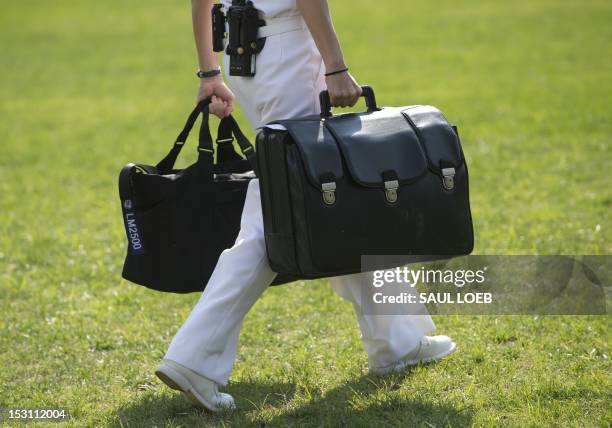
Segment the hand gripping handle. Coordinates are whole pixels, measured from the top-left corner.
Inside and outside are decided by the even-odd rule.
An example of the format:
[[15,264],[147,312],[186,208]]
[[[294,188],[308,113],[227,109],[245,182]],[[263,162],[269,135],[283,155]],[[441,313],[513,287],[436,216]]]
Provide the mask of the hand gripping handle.
[[[378,110],[376,103],[375,95],[372,87],[366,85],[361,87],[362,91],[361,96],[365,98],[368,113]],[[331,117],[332,115],[331,109],[332,109],[329,92],[326,90],[320,92],[319,97],[320,104],[321,108],[321,117]]]

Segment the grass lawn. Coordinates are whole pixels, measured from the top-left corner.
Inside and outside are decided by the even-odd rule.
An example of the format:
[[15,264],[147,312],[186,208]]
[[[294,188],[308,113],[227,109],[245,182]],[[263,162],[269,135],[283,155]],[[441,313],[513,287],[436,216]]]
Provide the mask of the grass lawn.
[[[384,426],[611,426],[612,420],[611,316],[553,317],[435,317],[439,332],[453,336],[459,352],[439,364],[420,367],[402,375],[370,378],[351,307],[332,292],[326,281],[307,282],[270,289],[245,320],[238,360],[228,389],[237,399],[238,411],[224,415],[201,414],[152,374],[171,339],[199,295],[163,295],[119,280],[126,247],[116,186],[118,170],[127,161],[156,162],[166,153],[193,102],[197,81],[188,1],[3,1],[0,10],[0,407],[65,407],[73,417],[66,426]],[[349,65],[360,82],[374,85],[380,105],[434,104],[459,126],[470,169],[472,206],[476,233],[476,254],[612,254],[610,180],[612,129],[612,4],[608,0],[507,2],[486,0],[389,1],[337,0],[330,2]],[[196,158],[193,141],[182,166]]]

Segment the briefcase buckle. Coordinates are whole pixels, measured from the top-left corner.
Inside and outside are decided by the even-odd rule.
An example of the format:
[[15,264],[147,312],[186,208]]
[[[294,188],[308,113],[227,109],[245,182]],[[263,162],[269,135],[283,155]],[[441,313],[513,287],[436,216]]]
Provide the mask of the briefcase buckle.
[[334,182],[328,182],[326,183],[322,183],[321,186],[321,191],[323,196],[323,200],[327,205],[331,205],[335,203],[336,198],[335,197],[336,183]]
[[444,168],[441,170],[442,176],[443,187],[447,190],[451,190],[454,188],[454,184],[455,168]]
[[396,202],[398,197],[397,194],[397,189],[399,188],[399,184],[398,180],[392,180],[390,181],[385,181],[384,184],[386,200],[390,203],[394,203]]

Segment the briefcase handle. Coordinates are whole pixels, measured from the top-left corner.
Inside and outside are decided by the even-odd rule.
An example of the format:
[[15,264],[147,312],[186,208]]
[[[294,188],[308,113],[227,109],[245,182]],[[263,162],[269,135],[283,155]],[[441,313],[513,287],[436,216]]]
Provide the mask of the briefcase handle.
[[[372,86],[361,86],[362,92],[361,96],[365,98],[368,113],[378,110],[376,103],[375,95]],[[319,99],[321,108],[321,117],[332,117],[332,108],[329,93],[327,90],[322,90],[319,95]]]
[[[162,173],[170,172],[174,167],[174,165],[198,117],[201,113],[202,119],[199,135],[198,152],[198,162],[208,162],[212,164],[214,152],[213,141],[209,126],[209,105],[212,99],[208,98],[199,102],[190,114],[183,128],[177,137],[173,146],[169,152],[155,167]],[[219,133],[226,136],[228,127],[236,139],[239,146],[242,152],[249,161],[255,170],[255,165],[254,148],[240,129],[238,124],[234,118],[230,115],[219,122]]]

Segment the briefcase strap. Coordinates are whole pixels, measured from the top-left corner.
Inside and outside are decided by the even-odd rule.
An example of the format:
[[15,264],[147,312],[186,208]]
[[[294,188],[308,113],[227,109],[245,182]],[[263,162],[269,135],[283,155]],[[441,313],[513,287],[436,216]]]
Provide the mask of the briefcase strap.
[[[160,173],[170,172],[174,167],[174,165],[199,115],[203,115],[199,133],[198,156],[198,162],[202,162],[208,164],[212,164],[214,159],[214,149],[212,136],[210,132],[209,121],[209,109],[210,99],[205,99],[197,104],[189,116],[182,130],[179,134],[174,144],[169,152],[156,166]],[[240,129],[238,124],[232,116],[228,116],[220,121],[217,138],[217,146],[230,144],[233,138],[235,138],[243,154],[249,161],[252,167],[256,172],[256,165],[254,153],[254,148]],[[218,160],[218,163],[230,160],[226,149]]]

